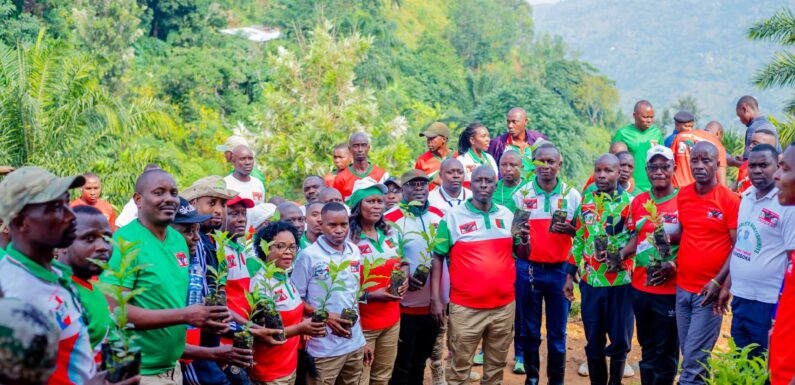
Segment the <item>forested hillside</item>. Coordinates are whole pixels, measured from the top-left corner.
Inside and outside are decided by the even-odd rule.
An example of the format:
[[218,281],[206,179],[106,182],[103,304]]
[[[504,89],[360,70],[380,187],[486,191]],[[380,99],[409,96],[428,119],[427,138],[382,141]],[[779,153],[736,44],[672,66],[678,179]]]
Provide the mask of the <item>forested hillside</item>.
[[746,36],[747,29],[756,21],[769,17],[782,6],[793,5],[792,1],[768,0],[745,1],[741,0],[665,0],[649,2],[622,0],[567,0],[546,4],[541,4],[534,7],[537,30],[562,36],[573,49],[580,53],[583,60],[587,60],[615,80],[621,95],[621,107],[627,112],[637,99],[646,98],[660,108],[674,105],[680,97],[693,96],[703,113],[701,125],[713,118],[740,127],[734,115],[734,105],[738,97],[747,93],[758,96],[764,112],[779,116],[789,93],[784,89],[758,90],[753,83],[753,77],[770,59],[777,48],[775,44],[749,40]]
[[[331,147],[359,129],[373,135],[374,161],[396,174],[406,170],[426,147],[417,133],[435,119],[448,122],[456,135],[465,124],[476,119],[485,122],[494,135],[505,131],[504,114],[513,105],[528,109],[531,128],[541,130],[562,146],[566,157],[565,177],[582,179],[588,172],[589,160],[605,149],[610,131],[626,119],[618,114],[618,94],[612,82],[587,63],[573,59],[561,39],[536,38],[531,7],[523,0],[380,0],[244,0],[226,3],[206,0],[145,0],[117,2],[98,0],[0,0],[0,164],[38,164],[60,174],[93,171],[105,177],[105,195],[117,205],[130,197],[133,180],[147,162],[157,163],[176,175],[181,187],[204,175],[227,172],[215,146],[234,130],[254,140],[259,162],[274,193],[296,192],[304,175],[329,171]],[[222,28],[252,25],[280,28],[283,38],[261,43],[219,33]]]

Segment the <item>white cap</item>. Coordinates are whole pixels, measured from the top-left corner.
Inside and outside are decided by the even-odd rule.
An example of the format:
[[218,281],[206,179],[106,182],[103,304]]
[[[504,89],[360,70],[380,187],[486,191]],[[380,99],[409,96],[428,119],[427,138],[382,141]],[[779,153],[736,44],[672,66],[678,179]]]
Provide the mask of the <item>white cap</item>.
[[659,145],[655,145],[648,150],[646,160],[647,164],[654,156],[660,155],[669,160],[674,160],[674,156],[673,152],[670,148],[663,146]]
[[266,221],[272,218],[275,213],[277,209],[276,205],[269,203],[259,203],[252,208],[247,211],[247,216],[249,225],[254,229],[256,229],[262,225]]
[[228,137],[224,144],[216,146],[216,150],[223,152],[232,151],[234,150],[234,148],[242,145],[249,146],[248,141],[244,137],[236,135],[231,135],[233,136]]

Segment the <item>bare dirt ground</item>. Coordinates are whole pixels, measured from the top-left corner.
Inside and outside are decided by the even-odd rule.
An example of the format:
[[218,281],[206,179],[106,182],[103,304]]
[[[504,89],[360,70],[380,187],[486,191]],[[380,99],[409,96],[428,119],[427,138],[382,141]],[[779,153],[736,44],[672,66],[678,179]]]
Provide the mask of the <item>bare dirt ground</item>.
[[[577,317],[570,317],[568,324],[567,355],[566,384],[575,385],[589,385],[588,377],[580,377],[577,373],[578,367],[586,360],[584,351],[585,339],[581,319]],[[640,359],[640,346],[634,337],[632,347],[628,357],[628,363],[635,369],[636,375],[630,378],[625,378],[622,382],[626,385],[640,385],[640,378],[638,372],[638,363]],[[524,385],[525,376],[512,373],[513,363],[513,346],[511,346],[507,366],[504,371],[504,385]],[[729,336],[731,315],[724,316],[721,335],[717,343],[717,347],[725,347]],[[545,383],[546,364],[544,359],[546,355],[546,343],[542,341],[541,348],[542,357],[541,366],[541,384]],[[426,367],[425,384],[431,384],[430,369]],[[474,370],[482,374],[482,366],[473,366]]]

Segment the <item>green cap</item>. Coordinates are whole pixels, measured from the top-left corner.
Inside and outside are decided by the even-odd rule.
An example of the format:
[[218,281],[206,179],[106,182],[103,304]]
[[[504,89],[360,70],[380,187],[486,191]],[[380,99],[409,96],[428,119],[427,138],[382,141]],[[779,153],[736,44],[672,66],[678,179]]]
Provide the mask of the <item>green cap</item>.
[[384,184],[377,183],[371,176],[355,181],[352,194],[347,200],[346,203],[349,207],[353,208],[364,199],[373,195],[383,195],[387,193],[388,189]]
[[0,376],[9,383],[44,383],[52,374],[55,369],[60,335],[60,329],[53,321],[52,317],[40,309],[17,298],[0,298],[0,335],[3,341],[0,348]]
[[430,179],[422,170],[413,169],[404,173],[401,177],[400,181],[402,186],[409,182],[416,179],[422,179],[429,183]]
[[426,137],[431,137],[442,136],[446,138],[450,138],[450,131],[449,127],[445,124],[441,122],[434,122],[424,131],[418,135]]
[[229,200],[239,195],[239,192],[227,188],[226,183],[221,176],[213,175],[199,179],[181,193],[181,196],[189,202],[200,197],[214,197],[225,200]]
[[6,227],[28,204],[37,204],[49,202],[59,198],[70,189],[84,186],[85,178],[81,176],[58,177],[46,170],[31,166],[26,166],[10,173],[0,183],[0,218],[3,222],[0,230]]

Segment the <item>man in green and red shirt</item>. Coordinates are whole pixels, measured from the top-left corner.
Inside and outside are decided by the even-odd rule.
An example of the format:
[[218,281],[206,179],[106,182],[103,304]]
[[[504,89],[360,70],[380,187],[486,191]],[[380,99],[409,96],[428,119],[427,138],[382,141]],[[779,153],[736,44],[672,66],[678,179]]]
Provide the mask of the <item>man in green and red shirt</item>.
[[[618,186],[620,162],[614,154],[604,154],[597,159],[594,166],[595,184],[598,190],[584,196],[576,218],[576,234],[574,238],[566,279],[563,290],[569,300],[574,300],[573,283],[578,269],[582,278],[580,282],[582,317],[587,343],[585,347],[589,374],[592,384],[608,384],[608,370],[606,357],[610,357],[609,384],[620,384],[632,338],[631,276],[632,262],[628,257],[632,255],[625,249],[631,236],[627,226],[631,197]],[[608,261],[612,265],[613,269],[608,269]],[[608,347],[606,336],[611,340]]]
[[484,372],[481,385],[501,384],[507,355],[511,342],[515,311],[515,270],[513,253],[525,259],[529,254],[529,231],[525,225],[514,235],[511,230],[514,215],[504,207],[493,203],[492,199],[497,177],[490,166],[480,166],[473,171],[471,184],[473,196],[465,204],[454,207],[447,212],[438,227],[431,271],[431,312],[438,323],[442,324],[445,314],[442,289],[442,277],[444,259],[448,261],[450,277],[449,332],[450,349],[453,353],[447,372],[447,383],[453,385],[469,384],[471,361],[482,338],[484,348]]
[[344,200],[348,199],[352,193],[354,184],[357,180],[369,177],[379,183],[383,183],[390,176],[383,169],[370,163],[369,158],[370,142],[366,134],[359,132],[351,135],[348,142],[348,147],[353,157],[353,163],[336,175],[332,186],[340,192]]
[[518,152],[511,150],[507,150],[503,155],[499,162],[499,169],[501,178],[497,183],[492,197],[493,203],[506,207],[512,214],[517,208],[514,198],[515,193],[521,189],[527,183],[522,176],[522,157]]
[[654,145],[663,143],[663,135],[661,130],[654,125],[654,110],[651,104],[645,100],[641,100],[635,104],[633,113],[634,123],[618,129],[613,138],[612,142],[624,142],[629,150],[633,155],[635,159],[635,165],[633,177],[636,184],[636,189],[638,193],[648,191],[651,185],[645,171],[645,158],[649,149]]
[[[635,265],[632,276],[633,298],[633,309],[636,321],[637,338],[642,350],[642,358],[639,365],[642,384],[672,385],[677,374],[679,353],[675,312],[676,300],[675,262],[679,249],[678,240],[680,233],[678,216],[677,196],[679,191],[672,183],[675,166],[674,154],[670,148],[658,145],[651,148],[646,156],[647,162],[646,169],[648,177],[652,184],[652,189],[639,195],[632,201],[628,229],[634,233],[629,243],[635,255]],[[658,226],[663,227],[665,236],[671,244],[667,255],[661,256],[653,242],[653,233]],[[660,269],[653,271],[652,278],[647,278],[647,268],[650,262],[656,262]],[[646,208],[652,205],[656,208],[656,215],[652,216]],[[664,245],[661,249],[665,252]]]
[[334,169],[323,176],[324,183],[326,187],[332,187],[335,178],[338,173],[344,170],[349,166],[353,159],[348,147],[348,143],[340,143],[333,148],[332,157]]
[[419,156],[414,166],[415,169],[423,171],[431,180],[430,188],[433,189],[441,185],[441,179],[439,176],[439,172],[442,162],[451,156],[451,151],[447,145],[450,135],[450,130],[448,126],[441,122],[433,122],[425,131],[420,133],[421,136],[426,138],[428,151]]
[[[770,380],[772,385],[790,385],[795,384],[795,344],[791,343],[795,340],[795,252],[791,252],[789,256],[790,262],[787,268],[784,285],[784,290],[779,303],[777,314],[770,341]],[[795,206],[795,145],[791,144],[785,149],[779,162],[779,167],[774,176],[779,191],[778,198],[779,203],[784,206]]]
[[680,189],[677,200],[682,233],[680,248],[677,258],[677,294],[676,313],[678,333],[682,355],[682,370],[679,381],[680,385],[703,384],[707,371],[704,365],[719,335],[724,309],[718,305],[724,302],[718,299],[723,284],[729,270],[729,258],[735,241],[740,198],[728,188],[718,183],[716,175],[719,156],[717,147],[708,142],[698,142],[691,151],[691,169],[696,182]]

